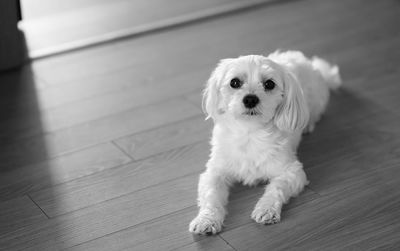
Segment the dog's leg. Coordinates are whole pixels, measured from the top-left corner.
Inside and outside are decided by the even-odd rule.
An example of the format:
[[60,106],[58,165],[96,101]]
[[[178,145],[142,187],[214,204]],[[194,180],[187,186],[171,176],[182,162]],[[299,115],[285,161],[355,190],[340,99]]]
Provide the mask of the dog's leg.
[[264,195],[260,199],[256,205],[252,213],[251,217],[258,223],[267,224],[271,224],[278,223],[280,220],[281,209],[283,204],[287,202],[290,198],[295,196],[299,194],[304,188],[308,183],[305,172],[303,171],[302,164],[296,161],[289,165],[286,171],[282,174],[276,177],[272,178],[266,188]]
[[221,231],[224,218],[226,214],[225,206],[226,206],[228,199],[230,182],[228,181],[226,176],[212,171],[208,170],[200,176],[198,191],[198,204],[200,208],[197,217],[190,222],[189,231],[198,234],[215,234]]

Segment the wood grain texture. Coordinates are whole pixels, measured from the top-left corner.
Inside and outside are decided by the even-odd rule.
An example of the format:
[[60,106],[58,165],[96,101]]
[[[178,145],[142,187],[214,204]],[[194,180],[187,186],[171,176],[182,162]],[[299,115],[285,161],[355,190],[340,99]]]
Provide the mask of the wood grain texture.
[[[130,249],[139,250],[156,249],[161,246],[163,250],[171,250],[182,246],[183,251],[186,248],[204,250],[211,249],[219,250],[219,246],[213,247],[215,240],[208,237],[203,242],[204,236],[194,236],[187,231],[190,220],[196,216],[198,209],[194,205],[177,212],[113,233],[104,237],[86,242],[71,249],[76,250],[99,250],[97,249],[112,250]],[[229,213],[225,223],[224,231],[228,231],[249,223],[254,224],[250,217],[251,212],[257,201],[264,191],[264,186],[259,186],[254,188],[250,188],[241,186],[234,186],[229,200],[228,211]],[[284,207],[285,211],[310,201],[320,196],[307,188],[298,198],[292,200],[288,205]]]
[[43,214],[39,207],[35,205],[31,199],[26,196],[16,198],[6,201],[0,203],[0,240],[4,234],[8,234],[30,225],[35,224],[40,224],[47,221],[47,217]]
[[41,160],[101,143],[130,134],[157,127],[201,114],[201,110],[185,100],[172,100],[130,110],[81,124],[51,133],[13,141],[7,144],[1,145],[2,149],[1,161],[0,166],[20,165],[27,164],[26,161],[31,162],[37,162]]
[[[130,88],[122,88],[113,92],[112,90],[106,95],[102,95],[69,103],[49,109],[38,108],[36,111],[28,110],[29,112],[20,109],[21,112],[14,112],[7,120],[6,118],[0,127],[3,131],[13,132],[14,138],[18,138],[32,136],[39,134],[52,132],[112,115],[130,110],[135,108],[165,101],[169,99],[177,98],[181,95],[191,92],[199,88],[199,74],[190,74],[177,77],[162,82],[169,87],[160,92],[160,85],[154,84],[135,84]],[[57,96],[53,97],[54,93],[50,93],[45,98],[46,100],[57,99]],[[61,90],[59,94],[67,97],[68,93]],[[81,93],[85,92],[79,87],[75,91]],[[36,102],[40,104],[43,103],[39,98]],[[114,85],[111,81],[107,85]],[[93,88],[101,88],[101,86],[97,86]],[[37,122],[40,117],[40,123]]]
[[198,89],[197,91],[187,94],[184,97],[189,101],[195,105],[199,107],[202,107],[202,89]]
[[[217,250],[221,250],[219,244],[214,247],[216,238],[200,236],[194,236],[187,231],[189,221],[196,215],[198,209],[194,206],[191,207],[135,226],[130,227],[98,239],[92,240],[72,248],[72,250],[99,250],[97,249],[112,250],[130,249],[139,250],[157,249],[160,247],[164,250],[171,250],[180,247],[184,250],[187,248],[192,249],[206,250],[210,249]],[[245,188],[241,186],[235,186],[232,191],[228,208],[229,214],[223,231],[227,231],[249,223],[254,224],[250,218],[251,211],[264,190],[262,186],[255,188]],[[308,189],[297,198],[290,202],[284,210],[296,207],[314,199],[319,196]],[[207,239],[202,241],[205,237]]]
[[176,249],[177,250],[202,250],[204,251],[212,249],[224,251],[234,251],[235,249],[228,245],[225,241],[220,238],[216,237],[212,237],[205,240],[203,240],[196,242],[190,244]]
[[106,170],[106,169],[119,166],[128,163],[131,159],[110,143],[105,143],[89,148],[52,159],[37,163],[19,167],[10,167],[8,171],[2,170],[0,178],[0,201],[5,200],[50,187],[82,177]]
[[152,130],[136,134],[118,139],[114,141],[118,146],[135,159],[142,159],[155,154],[167,151],[187,145],[193,144],[211,137],[212,123],[211,121],[205,121],[204,114],[184,121],[172,124]]
[[[6,233],[0,240],[0,245],[6,249],[21,249],[28,248],[33,250],[42,249],[55,249],[54,245],[58,248],[67,248],[94,239],[98,238],[123,229],[157,218],[194,205],[196,196],[198,173],[173,180],[113,199],[99,204],[94,207],[88,207],[47,221],[42,224],[35,224],[12,233]],[[59,207],[66,206],[60,202]],[[13,242],[17,237],[19,242]],[[114,186],[120,186],[117,182]]]
[[[398,235],[400,224],[399,177],[400,145],[398,84],[400,55],[400,31],[397,25],[400,15],[400,6],[397,1],[351,0],[347,1],[304,0],[288,1],[255,10],[250,10],[162,32],[36,61],[20,70],[0,74],[0,115],[2,120],[0,136],[0,194],[6,201],[0,202],[0,212],[3,229],[0,240],[0,247],[6,250],[54,250],[68,248],[75,250],[166,250],[220,250],[225,248],[239,250],[398,250],[400,245]],[[278,48],[303,50],[309,56],[316,54],[338,64],[343,78],[343,87],[332,95],[327,111],[313,133],[304,136],[298,154],[311,183],[301,195],[283,207],[282,223],[271,226],[256,225],[250,218],[251,211],[263,192],[263,186],[248,188],[237,186],[232,189],[225,226],[219,237],[196,237],[187,232],[189,222],[197,214],[196,199],[198,175],[204,168],[209,152],[210,121],[204,123],[200,100],[201,90],[219,59],[247,54],[266,54]],[[120,151],[136,159],[128,164],[129,158]]]
[[[205,162],[209,153],[209,149],[208,144],[203,142],[195,145],[190,145],[166,152],[152,158],[130,164],[117,168],[110,169],[99,173],[46,189],[31,193],[30,195],[46,214],[52,217],[70,212],[134,192],[149,187],[190,174],[199,173],[204,170]],[[192,185],[195,189],[197,181]]]
[[97,250],[101,249],[106,250],[165,250],[208,250],[212,249],[217,250],[234,250],[217,236],[212,237],[194,236],[187,231],[187,223],[192,219],[194,211],[198,209],[191,207],[175,213],[120,231],[102,238],[98,239],[67,249],[68,250]]
[[[263,194],[265,190],[265,185],[258,185],[260,186],[249,188],[243,189],[243,187],[237,186],[232,188],[232,193],[231,191],[228,207],[227,205],[228,214],[224,223],[224,232],[231,230],[243,225],[250,224],[255,224],[250,216],[256,204]],[[291,199],[288,203],[283,206],[283,213],[291,209],[308,202],[312,201],[321,196],[316,193],[308,188],[307,188],[297,197]]]
[[[233,230],[222,233],[222,237],[238,250],[263,250],[270,248],[306,250],[316,250],[327,249],[336,250],[340,249],[357,250],[373,250],[385,247],[398,248],[400,244],[397,234],[400,226],[400,222],[394,219],[398,218],[400,202],[398,194],[394,189],[399,185],[399,179],[393,176],[399,172],[397,167],[386,170],[385,175],[371,175],[363,181],[368,182],[379,178],[379,182],[370,183],[366,186],[359,186],[356,181],[361,177],[354,177],[352,187],[340,192],[319,198],[288,211],[283,216],[284,220],[278,225],[267,228],[253,224],[244,225]],[[239,238],[244,232],[249,233],[247,238]]]
[[197,209],[193,206],[162,217],[131,227],[122,230],[106,236],[103,238],[96,239],[71,248],[71,250],[93,250],[93,251],[101,249],[106,250],[152,250],[156,249],[171,250],[188,245],[194,242],[206,238],[200,236],[198,237],[194,236],[187,231],[188,226],[187,223],[192,219],[193,215]]

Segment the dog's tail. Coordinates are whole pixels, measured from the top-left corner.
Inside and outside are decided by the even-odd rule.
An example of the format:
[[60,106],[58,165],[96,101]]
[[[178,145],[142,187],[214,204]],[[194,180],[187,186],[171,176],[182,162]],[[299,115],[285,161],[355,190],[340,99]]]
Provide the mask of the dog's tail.
[[339,71],[339,67],[336,65],[332,65],[323,59],[317,57],[313,57],[312,60],[312,65],[314,69],[320,72],[323,78],[331,90],[335,90],[341,86],[342,82]]

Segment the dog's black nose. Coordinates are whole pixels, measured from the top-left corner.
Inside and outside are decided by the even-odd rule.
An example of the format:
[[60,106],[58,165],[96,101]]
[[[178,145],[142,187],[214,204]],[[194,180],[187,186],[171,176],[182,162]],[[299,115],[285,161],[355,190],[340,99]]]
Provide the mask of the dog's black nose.
[[247,94],[249,95],[246,95],[243,99],[244,106],[247,108],[253,108],[259,103],[259,99],[256,95],[252,94]]

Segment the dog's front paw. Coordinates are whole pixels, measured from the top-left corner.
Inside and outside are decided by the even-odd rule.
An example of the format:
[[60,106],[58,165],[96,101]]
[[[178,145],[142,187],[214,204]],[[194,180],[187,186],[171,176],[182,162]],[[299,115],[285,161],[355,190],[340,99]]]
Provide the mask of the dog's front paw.
[[208,215],[200,215],[200,214],[194,219],[193,219],[189,226],[189,231],[196,234],[202,234],[211,235],[216,234],[222,230],[222,220],[218,219],[215,217]]
[[253,220],[254,220],[258,223],[263,224],[275,224],[279,222],[280,222],[280,209],[277,209],[273,207],[256,207],[253,211],[251,216]]

